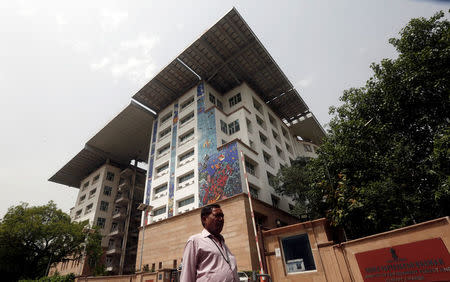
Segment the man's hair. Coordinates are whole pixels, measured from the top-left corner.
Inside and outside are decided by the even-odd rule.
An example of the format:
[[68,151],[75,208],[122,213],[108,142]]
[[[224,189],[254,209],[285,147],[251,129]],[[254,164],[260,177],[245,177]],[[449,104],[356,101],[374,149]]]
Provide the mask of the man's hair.
[[205,217],[209,216],[212,212],[213,208],[221,208],[219,204],[209,204],[211,205],[204,206],[201,211],[201,221],[203,226],[204,226],[202,218]]

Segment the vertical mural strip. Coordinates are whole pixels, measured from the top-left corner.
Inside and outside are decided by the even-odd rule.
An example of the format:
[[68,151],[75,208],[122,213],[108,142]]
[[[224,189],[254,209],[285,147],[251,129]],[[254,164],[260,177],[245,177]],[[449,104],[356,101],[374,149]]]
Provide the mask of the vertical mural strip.
[[145,199],[145,204],[149,205],[151,193],[152,177],[154,161],[155,151],[156,140],[157,130],[157,126],[158,122],[157,118],[156,118],[153,125],[153,130],[151,144],[149,156],[149,165],[147,173],[147,187]]
[[174,212],[174,192],[175,178],[174,180],[176,161],[177,132],[178,116],[178,104],[177,102],[174,106],[173,120],[172,135],[171,148],[170,165],[169,176],[170,174],[169,183],[169,189],[168,198],[167,211],[168,217],[172,217]]
[[242,185],[240,176],[239,159],[237,147],[237,142],[233,142],[223,147],[219,150],[217,148],[217,138],[215,112],[215,107],[205,112],[205,97],[204,84],[202,83],[197,86],[197,101],[198,155],[199,206],[203,206],[232,196],[242,192]]

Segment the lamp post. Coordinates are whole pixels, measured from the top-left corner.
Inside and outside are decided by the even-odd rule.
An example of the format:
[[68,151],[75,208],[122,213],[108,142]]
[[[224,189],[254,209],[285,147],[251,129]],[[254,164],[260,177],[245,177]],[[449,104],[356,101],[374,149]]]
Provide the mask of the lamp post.
[[86,226],[85,226],[82,231],[82,232],[86,234],[84,242],[84,246],[83,251],[81,258],[79,274],[79,276],[81,276],[83,271],[85,259],[86,259],[86,251],[87,241],[89,234],[91,234],[95,232],[95,229],[92,229]]
[[140,271],[142,271],[142,267],[143,251],[145,235],[145,231],[147,220],[147,213],[151,211],[153,207],[144,203],[142,203],[136,208],[139,210],[144,212],[143,232],[141,247],[140,262],[139,272]]

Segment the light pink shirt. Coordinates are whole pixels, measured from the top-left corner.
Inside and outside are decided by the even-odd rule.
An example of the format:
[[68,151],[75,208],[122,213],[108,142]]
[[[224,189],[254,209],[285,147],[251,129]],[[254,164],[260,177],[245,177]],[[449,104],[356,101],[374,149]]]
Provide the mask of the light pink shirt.
[[213,241],[212,235],[208,231],[204,229],[202,233],[191,236],[188,240],[185,247],[183,256],[181,277],[179,282],[206,281],[234,282],[239,281],[237,273],[236,259],[225,244],[222,236],[220,245],[217,241]]

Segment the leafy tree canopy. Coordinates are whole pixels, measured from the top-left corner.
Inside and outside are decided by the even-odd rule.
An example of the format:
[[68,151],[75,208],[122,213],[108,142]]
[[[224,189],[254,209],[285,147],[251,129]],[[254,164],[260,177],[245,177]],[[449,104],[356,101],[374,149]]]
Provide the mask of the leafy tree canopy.
[[[19,279],[34,279],[45,276],[46,272],[51,264],[61,261],[70,257],[74,259],[79,258],[84,247],[83,243],[87,237],[83,229],[87,226],[87,222],[71,222],[69,216],[56,207],[55,203],[51,201],[47,204],[42,206],[34,206],[30,207],[26,202],[9,208],[6,214],[0,223],[0,272],[3,278],[9,281],[16,281]],[[101,244],[97,241],[97,245]]]
[[335,226],[344,227],[349,237],[354,238],[384,231],[442,216],[448,215],[450,210],[449,166],[450,130],[450,24],[442,11],[428,19],[422,18],[412,19],[399,33],[400,37],[388,40],[399,53],[397,59],[384,59],[378,64],[371,65],[374,74],[363,87],[346,90],[340,98],[342,105],[329,108],[333,116],[328,134],[320,148],[318,158],[310,161],[298,160],[289,168],[282,169],[277,176],[279,182],[277,189],[280,193],[293,196],[298,202],[296,213],[307,213],[312,217],[327,216]]

